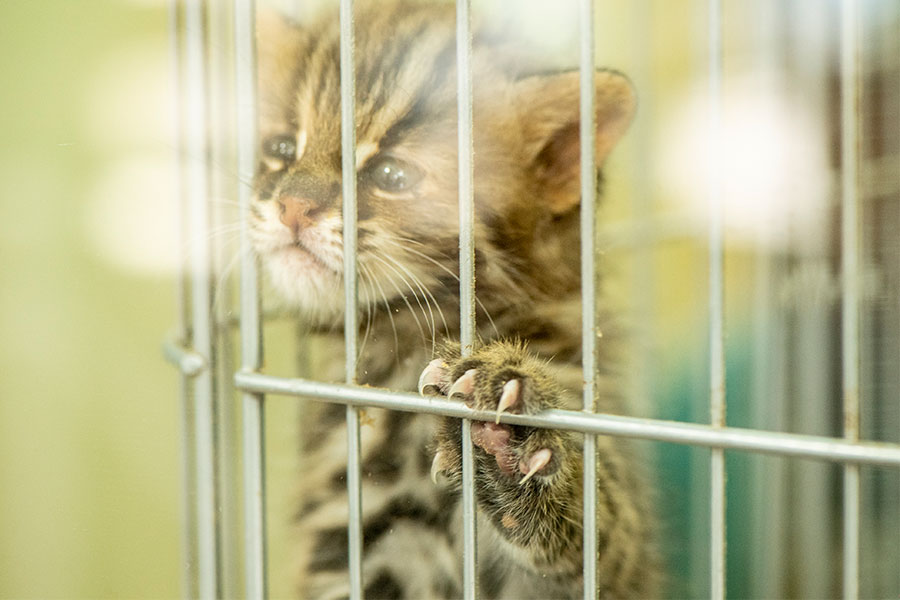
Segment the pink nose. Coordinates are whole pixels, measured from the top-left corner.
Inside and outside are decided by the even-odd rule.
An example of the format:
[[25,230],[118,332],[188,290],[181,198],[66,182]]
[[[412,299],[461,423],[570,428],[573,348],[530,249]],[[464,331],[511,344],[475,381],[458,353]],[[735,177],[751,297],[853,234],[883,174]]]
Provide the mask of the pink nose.
[[308,200],[301,198],[286,196],[282,196],[277,200],[281,209],[280,220],[283,224],[292,230],[295,234],[302,228],[307,227],[313,222],[309,215],[312,206]]

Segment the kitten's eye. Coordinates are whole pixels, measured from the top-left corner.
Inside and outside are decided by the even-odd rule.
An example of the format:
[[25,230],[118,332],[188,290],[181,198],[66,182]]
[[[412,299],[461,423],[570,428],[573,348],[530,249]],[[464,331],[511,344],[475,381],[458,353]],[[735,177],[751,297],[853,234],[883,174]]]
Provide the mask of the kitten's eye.
[[269,137],[263,141],[262,148],[262,152],[265,157],[271,159],[284,162],[290,162],[295,159],[297,150],[297,141],[293,136],[286,134]]
[[383,157],[375,160],[366,168],[366,174],[370,182],[383,191],[394,193],[408,191],[414,187],[422,178],[423,174],[419,169],[407,162],[391,157]]

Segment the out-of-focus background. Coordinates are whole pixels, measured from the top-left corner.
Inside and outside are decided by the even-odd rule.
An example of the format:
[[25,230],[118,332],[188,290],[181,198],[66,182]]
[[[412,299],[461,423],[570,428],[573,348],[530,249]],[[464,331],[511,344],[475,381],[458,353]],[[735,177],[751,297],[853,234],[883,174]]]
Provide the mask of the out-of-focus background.
[[[0,0],[0,475],[0,598],[176,597],[182,593],[180,422],[176,373],[161,360],[160,344],[175,322],[175,269],[180,243],[176,235],[174,102],[168,7],[164,0]],[[728,425],[840,436],[840,309],[839,2],[816,0],[728,0],[724,4],[723,154],[712,167],[707,160],[707,17],[705,0],[625,0],[597,3],[598,63],[629,73],[641,99],[638,119],[606,169],[604,259],[616,266],[635,327],[635,414],[708,423],[706,183],[711,168],[719,169],[725,190]],[[863,439],[900,442],[900,159],[900,3],[863,0],[860,62],[862,155],[860,195],[863,273],[861,366]],[[840,593],[840,469],[835,465],[728,453],[729,596],[825,598]],[[663,512],[663,550],[671,571],[670,597],[708,597],[708,451],[647,443]],[[900,475],[893,469],[863,469],[861,567],[863,597],[896,597],[900,591]],[[290,592],[290,523],[295,406],[282,399],[268,405],[271,587],[274,597]],[[561,3],[485,0],[475,6],[524,30],[548,56],[574,57],[577,23]],[[292,325],[282,320],[266,327],[267,373],[293,375],[293,354],[274,350],[289,345]],[[275,1],[283,10],[304,16],[314,13],[321,2]],[[213,174],[228,194],[237,188],[227,164]],[[213,61],[227,44],[213,38]]]
[[175,254],[172,172],[174,157],[166,2],[149,0],[0,0],[0,319],[0,598],[174,597],[180,593],[179,432],[176,379],[160,357],[160,343],[173,318],[172,258]]

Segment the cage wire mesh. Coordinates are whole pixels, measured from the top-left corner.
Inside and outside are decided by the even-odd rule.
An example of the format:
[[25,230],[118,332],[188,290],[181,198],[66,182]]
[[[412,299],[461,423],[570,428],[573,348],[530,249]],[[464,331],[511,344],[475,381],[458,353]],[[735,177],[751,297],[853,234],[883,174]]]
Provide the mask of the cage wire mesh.
[[[896,597],[900,590],[900,229],[900,5],[875,0],[754,2],[619,0],[572,4],[572,20],[581,48],[579,67],[614,66],[632,77],[640,98],[639,118],[609,166],[595,249],[584,257],[618,265],[633,327],[632,412],[627,418],[562,411],[510,421],[549,427],[643,439],[653,463],[670,597]],[[263,596],[290,591],[280,582],[290,560],[285,535],[290,461],[284,450],[298,396],[348,405],[348,428],[359,430],[357,406],[375,406],[485,419],[452,402],[425,402],[411,394],[356,387],[351,359],[345,386],[296,377],[316,372],[317,340],[295,342],[300,360],[286,359],[294,331],[291,317],[262,314],[256,269],[242,228],[242,246],[215,233],[240,219],[251,199],[256,147],[254,1],[172,0],[173,61],[178,120],[181,233],[186,244],[174,334],[165,353],[180,369],[184,424],[185,596]],[[517,13],[523,26],[540,21],[540,2],[509,3],[475,1],[473,11]],[[351,520],[351,581],[359,594],[359,517]],[[318,3],[285,1],[279,9],[300,18],[313,14]],[[593,181],[584,187],[586,233],[594,228]],[[470,118],[465,67],[460,69],[460,123]],[[474,595],[475,546],[467,544],[466,591]],[[347,17],[353,2],[341,2],[346,53],[352,48]],[[348,485],[358,485],[358,460],[351,445]],[[464,126],[459,148],[464,178],[470,141]],[[459,1],[461,40],[466,40],[468,1]],[[344,194],[353,212],[353,177],[346,177]],[[591,596],[591,559],[586,559],[586,598]],[[262,329],[266,334],[267,365],[262,372]],[[353,98],[348,68],[343,98]],[[343,140],[346,155],[352,157],[353,135]],[[593,335],[590,311],[585,314],[587,340]],[[458,56],[464,66],[468,49],[462,43]],[[273,394],[296,402],[268,402]]]

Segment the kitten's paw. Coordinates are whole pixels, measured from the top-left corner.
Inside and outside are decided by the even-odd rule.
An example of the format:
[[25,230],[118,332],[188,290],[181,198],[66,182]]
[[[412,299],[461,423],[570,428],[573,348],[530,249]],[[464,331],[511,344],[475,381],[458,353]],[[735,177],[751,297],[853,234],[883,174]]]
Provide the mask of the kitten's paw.
[[[462,401],[474,409],[495,413],[494,421],[472,421],[472,442],[480,451],[479,472],[506,485],[513,483],[521,485],[533,479],[547,480],[557,472],[571,446],[566,434],[557,431],[499,423],[502,413],[530,414],[560,406],[561,388],[547,372],[545,365],[518,344],[497,341],[464,358],[449,356],[432,361],[423,371],[419,381],[420,394],[445,395],[451,399]],[[443,471],[456,478],[460,470],[460,429],[458,420],[447,419],[438,436],[438,446],[432,470],[432,477]]]

